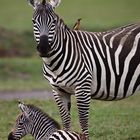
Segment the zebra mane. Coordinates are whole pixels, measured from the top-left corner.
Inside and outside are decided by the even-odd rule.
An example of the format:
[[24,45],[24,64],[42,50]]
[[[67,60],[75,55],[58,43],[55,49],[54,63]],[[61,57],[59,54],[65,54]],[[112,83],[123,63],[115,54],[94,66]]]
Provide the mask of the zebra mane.
[[70,29],[67,25],[62,18],[60,18],[55,12],[55,14],[57,18],[57,22],[59,22],[59,24],[64,25],[62,26],[66,28],[64,29],[70,30]]
[[31,104],[28,104],[27,107],[32,110],[36,112],[40,112],[41,114],[47,118],[55,125],[57,129],[60,129],[61,128],[59,123],[55,120],[42,110],[39,108]]
[[126,25],[113,29],[115,28],[113,28],[111,29],[106,31],[100,32],[103,34],[110,33],[110,32],[114,33],[119,32],[124,29],[127,28],[134,26],[136,26],[140,24],[140,23],[134,23]]

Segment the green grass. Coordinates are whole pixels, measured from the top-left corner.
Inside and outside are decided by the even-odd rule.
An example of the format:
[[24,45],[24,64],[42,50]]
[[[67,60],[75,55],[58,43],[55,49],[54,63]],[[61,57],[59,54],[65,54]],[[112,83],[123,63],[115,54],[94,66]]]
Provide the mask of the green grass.
[[[96,140],[139,140],[140,138],[140,103],[139,105],[140,99],[140,93],[139,95],[135,95],[125,100],[114,102],[92,101],[91,104],[90,115],[89,124],[90,136],[91,140],[95,139]],[[14,123],[19,112],[17,105],[17,101],[0,101],[0,125],[1,123],[0,132],[0,139],[3,140],[7,139],[7,135],[11,130]],[[33,104],[39,107],[49,114],[51,116],[61,123],[57,107],[55,102],[51,100],[46,101],[42,100],[26,100],[23,102]],[[72,129],[80,132],[79,122],[78,121],[76,104],[74,99],[73,97],[72,110]],[[23,139],[24,140],[33,140],[33,138],[29,136],[28,136]]]
[[49,89],[50,88],[46,79],[44,78],[42,70],[42,59],[38,57],[34,58],[20,58],[16,57],[18,58],[1,58],[0,61],[0,69],[1,67],[0,74],[0,91],[23,91],[38,90],[42,90]]
[[[93,30],[97,30],[109,28],[134,22],[140,21],[140,7],[139,9],[140,1],[138,0],[116,0],[118,1],[108,0],[105,1],[101,0],[72,0],[70,1],[66,0],[62,0],[61,4],[56,10],[59,15],[71,28],[77,18],[81,17],[82,19],[81,25],[83,29]],[[140,140],[140,95],[137,95],[122,101],[114,102],[104,102],[92,101],[91,106],[89,123],[91,140],[95,139],[96,140]],[[42,66],[42,60],[35,56],[37,58],[8,58],[0,59],[0,91],[4,90],[19,90],[42,90],[50,88],[46,80],[43,78],[42,73],[41,64]],[[31,21],[32,13],[32,8],[28,5],[26,0],[16,0],[8,1],[10,0],[0,1],[0,26],[18,32],[32,31],[32,25]],[[7,139],[7,136],[11,129],[16,117],[19,112],[17,106],[17,101],[0,101],[0,140],[4,140]],[[60,122],[58,110],[54,101],[30,100],[26,100],[25,103],[32,103],[40,107]],[[72,111],[72,124],[73,130],[80,131],[80,129],[77,115],[77,111],[74,100]],[[30,137],[27,137],[22,140],[34,140]],[[34,47],[34,45],[32,46],[29,45],[29,47]]]
[[10,1],[6,0],[5,1],[1,1],[0,4],[0,26],[2,26],[8,29],[16,30],[17,31],[32,30],[32,26],[31,21],[32,11],[31,6],[30,8],[27,4],[27,1],[26,0],[22,0],[18,1],[19,0],[14,0]]
[[36,43],[34,39],[33,33],[28,31],[26,31],[22,33],[17,33],[17,31],[13,31],[6,29],[0,27],[0,57],[16,57],[14,56],[27,57],[34,56],[36,52]]
[[[128,23],[133,22],[140,21],[140,7],[139,9],[140,1],[138,0],[116,0],[118,1],[109,0],[103,1],[105,0],[85,0],[87,1],[81,0],[74,0],[68,1],[62,0],[61,4],[60,5],[56,10],[60,17],[62,17],[65,22],[69,25],[72,26],[77,18],[81,17],[83,19],[82,22],[82,27],[86,29],[95,29],[93,30],[99,29],[103,29]],[[5,0],[0,2],[0,26],[2,26],[6,28],[18,31],[31,30],[32,30],[32,25],[31,20],[33,8],[28,5],[26,0],[16,0],[8,1],[10,0]]]
[[140,21],[140,17],[139,12],[140,14],[140,10],[139,6],[140,2],[139,0],[133,0],[135,1],[129,0],[116,0],[118,1],[110,0],[105,0],[107,1],[101,0],[88,0],[84,1],[78,0],[72,0],[70,1],[62,1],[61,5],[59,6],[57,10],[59,14],[69,25],[73,25],[74,21],[79,17],[80,17],[84,20],[81,21],[81,25],[86,31],[86,29],[91,30],[102,30],[117,26],[118,26],[134,22]]

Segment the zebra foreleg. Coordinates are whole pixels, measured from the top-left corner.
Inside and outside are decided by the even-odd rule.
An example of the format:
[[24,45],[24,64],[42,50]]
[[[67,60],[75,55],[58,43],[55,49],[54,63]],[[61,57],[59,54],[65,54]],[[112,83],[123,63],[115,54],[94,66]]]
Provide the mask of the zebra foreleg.
[[71,120],[70,115],[71,101],[71,95],[69,94],[58,91],[53,90],[54,97],[59,109],[60,114],[62,121],[64,129],[64,130],[69,131],[70,129],[70,124]]
[[77,105],[79,117],[80,124],[82,129],[83,134],[85,134],[86,138],[86,140],[90,139],[89,138],[88,125],[89,110],[90,105],[90,101],[91,97],[90,93],[79,90],[79,91],[76,92]]

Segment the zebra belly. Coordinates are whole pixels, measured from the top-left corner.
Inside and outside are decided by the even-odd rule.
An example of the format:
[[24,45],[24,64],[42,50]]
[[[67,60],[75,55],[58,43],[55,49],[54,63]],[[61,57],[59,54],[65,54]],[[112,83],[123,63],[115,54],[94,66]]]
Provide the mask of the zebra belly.
[[97,88],[97,82],[93,81],[91,88],[91,97],[92,99],[103,100],[108,101],[117,100],[121,100],[128,97],[132,95],[138,91],[140,90],[140,83],[137,87],[135,91],[133,90],[134,86],[133,88],[134,83],[132,82],[127,91],[128,92],[124,92],[124,86],[121,86],[121,84],[116,92],[115,90],[115,86],[111,87],[110,88],[109,93],[107,90],[106,81],[102,82],[102,83],[98,91],[96,90]]
[[54,90],[58,92],[59,94],[63,94],[68,93],[66,94],[74,95],[74,89],[71,87],[63,87],[59,86],[55,87],[57,86],[52,86]]

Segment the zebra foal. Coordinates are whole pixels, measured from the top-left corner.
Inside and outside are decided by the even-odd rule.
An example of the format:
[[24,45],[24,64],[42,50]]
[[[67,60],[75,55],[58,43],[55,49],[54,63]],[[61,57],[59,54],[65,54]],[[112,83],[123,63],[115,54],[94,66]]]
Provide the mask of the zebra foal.
[[124,99],[132,95],[140,89],[140,24],[134,24],[123,27],[109,31],[103,32],[91,32],[71,30],[55,12],[54,10],[59,4],[61,0],[51,0],[47,3],[46,0],[41,1],[35,0],[28,0],[29,4],[34,8],[33,19],[32,17],[34,31],[34,35],[37,42],[37,49],[39,53],[43,60],[43,72],[44,76],[50,83],[52,87],[54,96],[59,109],[63,124],[65,130],[70,130],[70,124],[71,120],[70,116],[71,100],[71,95],[75,95],[77,102],[80,123],[82,130],[82,132],[86,134],[87,140],[89,135],[88,128],[88,121],[90,101],[92,99],[111,101]]
[[19,107],[22,112],[22,113],[19,114],[16,120],[16,122],[13,128],[11,133],[9,133],[8,138],[8,140],[19,140],[23,137],[28,134],[31,134],[34,138],[36,140],[85,140],[84,135],[76,133],[76,132],[65,131],[60,129],[60,125],[53,119],[45,113],[39,108],[35,106],[31,105],[25,105],[24,103],[20,102],[19,103]]

